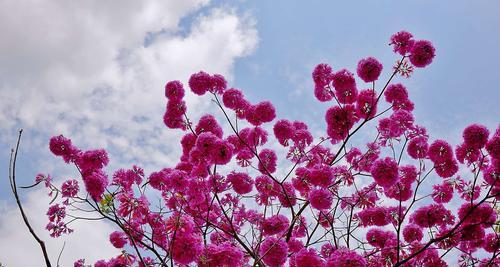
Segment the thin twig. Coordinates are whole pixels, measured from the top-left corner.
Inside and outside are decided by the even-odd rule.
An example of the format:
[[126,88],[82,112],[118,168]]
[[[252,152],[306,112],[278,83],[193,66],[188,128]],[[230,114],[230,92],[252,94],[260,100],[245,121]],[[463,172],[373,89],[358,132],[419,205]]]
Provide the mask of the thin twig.
[[15,149],[11,149],[11,156],[9,170],[9,180],[11,187],[13,193],[16,200],[17,205],[21,213],[24,223],[28,229],[31,234],[39,245],[42,251],[46,266],[51,267],[52,266],[50,261],[44,241],[37,235],[30,224],[26,214],[21,203],[20,198],[18,194],[16,180],[16,164],[19,147],[22,134],[23,130],[21,129],[19,133]]

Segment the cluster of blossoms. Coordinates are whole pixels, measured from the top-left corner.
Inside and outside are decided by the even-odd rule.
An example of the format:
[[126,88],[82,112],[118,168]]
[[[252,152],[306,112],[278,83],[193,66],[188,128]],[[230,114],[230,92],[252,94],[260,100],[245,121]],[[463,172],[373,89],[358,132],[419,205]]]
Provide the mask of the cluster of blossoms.
[[[50,151],[78,168],[88,196],[79,195],[78,181],[72,179],[64,182],[60,188],[53,185],[48,176],[38,177],[37,183],[43,182],[54,192],[61,193],[63,202],[49,207],[49,228],[55,237],[70,231],[53,230],[66,216],[66,206],[85,204],[103,218],[115,224],[118,229],[109,236],[110,243],[123,252],[114,258],[95,262],[95,267],[140,266],[265,266],[320,267],[369,266],[448,266],[446,255],[459,255],[459,266],[499,266],[500,241],[497,220],[497,202],[500,198],[500,127],[492,135],[484,125],[472,124],[463,131],[463,143],[455,147],[443,140],[431,140],[425,128],[416,124],[413,114],[414,105],[404,84],[392,82],[398,75],[408,77],[408,70],[425,67],[433,61],[435,50],[430,41],[413,39],[412,34],[402,31],[393,35],[390,41],[395,53],[402,56],[385,86],[377,89],[375,85],[383,70],[383,64],[373,57],[360,59],[355,74],[345,68],[335,71],[327,64],[319,64],[313,69],[314,93],[316,99],[329,105],[325,112],[326,131],[324,136],[315,139],[304,122],[276,119],[276,111],[270,101],[251,104],[240,89],[228,88],[224,76],[197,72],[189,80],[190,91],[196,95],[210,98],[220,110],[232,132],[226,135],[216,117],[208,114],[201,116],[196,124],[190,122],[184,97],[189,94],[180,81],[169,81],[164,88],[167,101],[164,123],[168,128],[186,131],[180,141],[182,153],[178,164],[145,174],[144,170],[136,166],[115,171],[110,182],[104,169],[109,160],[105,150],[83,151],[75,147],[70,140],[61,135],[50,139]],[[349,141],[358,131],[376,119],[376,136],[363,147],[356,147]],[[281,159],[271,145],[281,146],[285,152]],[[74,266],[87,266],[82,258]],[[159,194],[148,194],[147,188],[154,190]],[[160,195],[160,201],[150,199]],[[285,161],[291,162],[286,166],[280,166]]]

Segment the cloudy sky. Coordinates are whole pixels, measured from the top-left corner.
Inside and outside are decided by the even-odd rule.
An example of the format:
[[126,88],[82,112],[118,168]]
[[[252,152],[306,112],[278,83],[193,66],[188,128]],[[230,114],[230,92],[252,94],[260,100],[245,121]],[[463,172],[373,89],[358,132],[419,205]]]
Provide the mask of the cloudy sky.
[[[360,58],[373,55],[381,60],[388,70],[397,59],[387,44],[392,33],[406,28],[418,38],[432,40],[437,50],[437,55],[433,64],[416,72],[410,80],[404,80],[416,105],[417,121],[428,128],[433,137],[446,138],[457,144],[464,126],[478,121],[493,129],[499,124],[500,110],[497,103],[500,98],[498,67],[500,60],[500,18],[495,12],[500,9],[499,1],[439,1],[425,0],[409,4],[393,1],[300,1],[213,1],[204,0],[90,1],[70,1],[0,0],[0,168],[2,175],[0,186],[0,262],[10,266],[37,266],[41,254],[23,226],[8,189],[7,171],[9,151],[20,128],[25,130],[19,162],[19,184],[29,184],[38,172],[51,173],[56,179],[69,178],[75,172],[48,153],[47,142],[51,136],[61,134],[71,137],[76,144],[84,148],[109,148],[113,167],[127,167],[136,162],[150,170],[174,164],[179,153],[177,140],[181,133],[167,130],[162,123],[164,107],[163,86],[167,80],[178,79],[185,82],[191,73],[201,70],[225,75],[233,86],[241,88],[252,102],[268,99],[275,103],[279,117],[309,121],[314,129],[323,129],[323,114],[328,106],[314,101],[310,74],[316,63],[327,62],[335,69],[346,67],[352,70]],[[45,224],[46,191],[37,189],[23,192],[23,200],[36,229],[49,242],[49,250],[54,257],[67,240],[62,262],[67,267],[79,256],[91,260],[112,256],[116,253],[106,241],[111,227],[102,223],[75,225],[76,233],[68,238],[50,240],[42,229]],[[188,97],[188,106],[197,106],[189,112],[193,119],[214,108],[208,99]]]

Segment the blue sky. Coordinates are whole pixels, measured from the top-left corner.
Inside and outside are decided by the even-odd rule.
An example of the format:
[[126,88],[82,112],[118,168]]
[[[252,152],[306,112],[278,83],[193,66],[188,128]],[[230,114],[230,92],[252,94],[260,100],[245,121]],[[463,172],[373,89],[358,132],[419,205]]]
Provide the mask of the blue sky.
[[[85,46],[76,46],[75,51],[84,51],[81,58],[61,63],[61,67],[47,59],[35,57],[40,66],[52,66],[56,76],[75,77],[74,81],[86,85],[85,89],[100,86],[110,88],[103,96],[110,95],[125,89],[116,78],[115,68],[104,69],[98,74],[92,72],[95,64],[105,65],[115,60],[102,61],[98,53],[120,52],[125,58],[117,69],[131,71],[118,77],[148,94],[144,101],[162,97],[161,83],[170,79],[186,79],[188,74],[201,68],[220,72],[232,77],[234,87],[241,88],[252,102],[271,100],[276,106],[279,117],[307,121],[315,129],[323,126],[323,114],[329,104],[319,103],[313,98],[313,86],[310,74],[315,65],[322,62],[329,63],[334,69],[347,68],[353,71],[359,59],[369,56],[377,57],[384,65],[383,82],[397,58],[388,45],[389,36],[403,29],[412,32],[417,39],[430,39],[436,47],[436,58],[428,68],[417,69],[410,80],[399,78],[408,88],[416,107],[415,113],[417,122],[427,128],[433,138],[446,138],[457,144],[464,127],[473,122],[483,123],[493,131],[499,123],[500,77],[498,67],[500,60],[500,1],[434,1],[428,0],[407,2],[397,1],[260,1],[215,1],[208,4],[203,1],[186,1],[186,6],[166,7],[165,13],[154,16],[172,16],[172,21],[146,25],[132,34],[111,25],[100,35],[93,35],[93,29],[77,24],[55,30],[81,32],[93,38],[110,38],[110,50],[99,50],[92,41],[84,42]],[[29,34],[30,27],[26,27],[26,34],[36,39],[26,39],[10,32],[23,30],[7,19],[3,24],[12,40],[13,47],[0,47],[0,55],[9,59],[0,64],[0,93],[3,98],[0,102],[1,117],[0,168],[5,177],[7,171],[9,151],[19,126],[25,128],[23,148],[19,164],[20,184],[28,184],[38,172],[61,168],[63,173],[69,170],[50,165],[63,163],[49,158],[47,142],[50,137],[61,132],[93,134],[87,140],[84,135],[75,138],[82,143],[87,144],[105,134],[109,128],[99,126],[88,131],[85,121],[98,122],[101,116],[115,112],[115,107],[110,105],[94,109],[91,102],[84,99],[88,94],[81,94],[82,89],[70,81],[47,82],[52,76],[29,66],[30,62],[20,56],[32,51],[36,55],[51,53],[65,61],[66,55],[50,43],[22,50],[29,42],[36,43],[40,29],[34,27],[35,34]],[[135,102],[128,103],[115,100],[106,103],[129,105],[154,108],[138,115],[147,116],[164,108],[160,102],[143,103]],[[34,106],[26,98],[41,95],[38,105],[49,105],[54,112],[45,113],[43,107],[27,115],[17,109]],[[0,200],[8,204],[13,202],[5,178],[0,183]],[[240,28],[227,27],[223,35],[211,34],[219,21],[225,26],[237,21]],[[182,54],[182,64],[155,63],[152,56],[141,50],[149,50],[161,60],[175,63]],[[101,140],[119,159],[122,153],[117,144]],[[123,135],[124,143],[137,144],[142,141],[133,142],[144,133],[139,131],[132,136]],[[145,150],[118,162],[127,164],[149,152]],[[15,76],[8,72],[12,62],[22,67]],[[78,108],[88,105],[81,113],[87,115],[83,117],[66,105],[74,105]],[[36,10],[47,12],[57,12],[57,8],[38,6]],[[158,77],[156,72],[165,73],[155,84],[142,81]],[[100,123],[120,126],[114,118],[107,118]],[[143,49],[139,46],[145,39],[151,49]],[[205,46],[219,54],[201,52]],[[134,73],[148,73],[135,80]],[[22,89],[32,84],[36,84],[35,89]],[[153,125],[161,126],[161,120],[155,120]],[[16,76],[28,76],[33,78],[24,80]],[[161,48],[173,53],[161,54]],[[20,47],[18,55],[11,50]],[[233,37],[220,40],[220,36]],[[167,136],[162,128],[162,137]]]
[[[389,1],[306,1],[309,3],[285,1],[248,1],[247,5],[256,17],[260,40],[259,47],[254,54],[237,62],[235,73],[236,85],[246,89],[253,98],[269,97],[276,103],[282,116],[291,116],[306,120],[312,120],[311,112],[317,111],[317,102],[313,99],[310,73],[315,64],[327,61],[335,70],[346,66],[352,71],[361,57],[374,56],[382,61],[387,71],[398,58],[387,45],[390,34],[403,29],[411,32],[418,38],[431,40],[438,51],[434,63],[425,69],[417,69],[411,80],[399,79],[406,83],[416,106],[417,121],[429,122],[429,130],[440,133],[438,125],[446,129],[460,129],[472,122],[482,122],[494,126],[500,116],[500,109],[497,104],[500,97],[498,67],[500,60],[500,18],[495,11],[500,10],[500,3],[496,1],[439,1],[411,1],[407,3]],[[300,95],[289,96],[293,90],[300,90]]]

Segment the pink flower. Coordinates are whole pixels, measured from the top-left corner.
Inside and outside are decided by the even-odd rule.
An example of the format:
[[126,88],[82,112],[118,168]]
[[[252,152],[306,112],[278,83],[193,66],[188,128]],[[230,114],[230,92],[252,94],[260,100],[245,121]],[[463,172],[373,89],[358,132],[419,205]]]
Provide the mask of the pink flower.
[[436,248],[431,246],[424,252],[421,255],[417,256],[421,262],[423,266],[442,267],[444,267],[449,266],[441,259],[437,249]]
[[174,170],[171,171],[167,173],[168,180],[167,185],[170,186],[166,189],[168,190],[181,191],[181,192],[185,190],[188,184],[188,180],[187,173],[184,171],[174,169]]
[[482,243],[485,235],[484,228],[479,225],[475,224],[470,224],[472,225],[465,225],[461,227],[459,234],[462,241],[474,241],[478,240]]
[[73,146],[70,139],[66,138],[62,135],[58,135],[60,136],[55,136],[50,139],[49,144],[49,148],[54,155],[58,156],[62,156],[65,162],[68,163],[74,160],[78,153],[78,149]]
[[77,165],[81,168],[80,169],[84,171],[89,170],[95,170],[100,169],[104,167],[109,163],[109,159],[107,153],[104,149],[99,149],[97,150],[93,150],[87,151],[82,154],[77,161]]
[[227,82],[223,76],[219,74],[214,74],[211,78],[211,88],[208,90],[213,93],[222,94],[227,88]]
[[334,86],[336,90],[345,91],[345,90],[349,90],[356,87],[355,79],[353,74],[347,70],[346,69],[342,69],[334,74],[333,77],[333,86]]
[[50,206],[46,214],[49,218],[49,221],[52,222],[58,222],[64,219],[66,215],[66,210],[64,206],[59,206],[59,204],[55,204],[55,205]]
[[100,260],[96,262],[95,261],[94,267],[109,267],[108,263],[104,260]]
[[238,89],[234,88],[232,88],[225,91],[222,97],[223,103],[227,108],[235,110],[236,109],[240,107],[244,104],[247,103],[242,92]]
[[469,147],[479,149],[485,146],[488,140],[489,131],[488,130],[485,126],[477,124],[472,124],[465,128],[463,132],[464,143]]
[[149,212],[149,204],[147,199],[143,194],[138,198],[134,197],[133,193],[129,192],[119,194],[116,197],[119,203],[118,211],[117,211],[120,216],[124,217],[128,217],[132,218],[141,219],[145,218]]
[[[354,181],[354,177],[351,170],[347,166],[343,165],[339,166],[334,167],[332,171],[333,171],[334,180],[337,181],[341,180],[344,184],[348,185],[352,185]],[[332,183],[328,183],[327,186],[330,186],[331,184]]]
[[357,216],[360,220],[361,225],[364,226],[373,226],[371,225],[380,226],[384,226],[390,223],[388,210],[384,207],[374,207],[370,208],[367,208],[357,213]]
[[413,115],[409,112],[405,110],[396,110],[390,117],[390,129],[393,134],[391,135],[399,136],[405,132],[406,131],[411,129],[414,122],[414,118]]
[[201,71],[192,75],[191,76],[189,80],[189,86],[193,92],[194,93],[198,95],[202,95],[206,93],[210,88],[212,85],[212,81],[211,77],[208,73]]
[[269,149],[264,149],[258,154],[260,160],[258,166],[259,171],[264,174],[270,173],[274,173],[276,170],[276,166],[277,158],[276,154],[273,150]]
[[442,161],[448,160],[453,158],[453,150],[452,148],[446,141],[442,140],[436,140],[429,146],[428,153],[429,159],[435,163],[444,162]]
[[414,103],[408,99],[397,102],[394,102],[392,109],[395,111],[400,110],[413,111],[414,109]]
[[252,191],[254,181],[252,179],[247,173],[235,172],[233,172],[227,175],[227,177],[228,181],[232,184],[233,190],[237,193],[241,195],[246,194]]
[[260,175],[262,176],[258,176],[255,180],[255,184],[257,191],[258,191],[263,194],[268,195],[274,194],[275,189],[274,188],[275,183],[269,176],[265,175]]
[[414,224],[408,224],[403,230],[403,236],[405,241],[409,243],[410,243],[414,241],[421,241],[423,237],[422,229],[418,226]]
[[410,199],[413,195],[413,191],[411,188],[411,183],[408,183],[410,184],[404,182],[403,179],[399,179],[401,180],[394,185],[384,190],[385,195],[391,198],[398,200],[405,201]]
[[253,125],[258,126],[261,124],[265,123],[270,122],[276,117],[275,109],[273,105],[268,101],[264,101],[257,104],[258,105],[251,106],[246,117],[249,123]]
[[239,119],[246,119],[249,115],[252,110],[252,106],[253,107],[248,101],[244,100],[238,105],[239,106],[235,109],[234,109],[236,116]]
[[223,140],[217,140],[213,145],[210,150],[210,156],[212,160],[213,163],[219,165],[224,165],[230,162],[231,159],[233,155],[232,147],[231,147],[230,143]]
[[397,182],[399,178],[398,173],[398,164],[392,158],[386,157],[386,158],[375,161],[371,169],[371,173],[376,183],[381,186],[385,188],[391,187]]
[[200,237],[192,233],[186,233],[177,231],[172,243],[171,251],[173,260],[179,264],[187,265],[194,261],[198,258],[201,253],[203,249],[203,243]]
[[171,100],[167,102],[166,110],[164,116],[164,122],[167,127],[184,129],[186,125],[185,126],[183,115],[186,113],[187,107],[184,101],[180,100]]
[[370,228],[366,234],[366,239],[369,244],[375,247],[382,248],[386,246],[391,245],[391,243],[395,242],[397,243],[396,235],[393,232],[389,231],[384,231],[379,228]]
[[372,89],[366,89],[362,91],[361,91],[358,96],[356,105],[357,115],[361,118],[372,118],[376,115],[377,109],[377,97],[375,93]]
[[363,155],[358,148],[353,148],[347,153],[346,158],[348,162],[352,165],[355,170],[362,170],[368,172],[370,172],[373,162],[378,159],[380,152],[378,144],[374,143],[367,143],[368,150]]
[[292,179],[292,184],[296,191],[297,190],[302,196],[306,196],[310,190],[311,188],[310,184],[303,178],[295,177],[293,178]]
[[439,185],[434,185],[433,188],[432,199],[437,203],[447,203],[452,199],[453,195],[453,187],[449,182],[445,181],[443,184]]
[[219,245],[209,244],[204,254],[200,257],[198,266],[204,267],[217,266],[243,266],[244,254],[240,249],[233,245],[229,242],[225,242]]
[[318,267],[323,266],[324,262],[318,255],[317,251],[313,248],[302,248],[295,256],[295,266],[298,267],[305,267],[316,266]]
[[309,169],[307,175],[307,179],[312,185],[325,187],[330,186],[332,182],[334,177],[333,176],[334,174],[332,168],[328,166],[322,165],[318,165],[320,166],[316,166],[313,168]]
[[286,263],[288,250],[287,244],[284,239],[278,239],[272,236],[265,239],[262,243],[260,247],[259,253],[262,258],[264,263],[271,267],[281,267]]
[[74,262],[74,267],[85,267],[85,261],[84,259],[80,259]]
[[486,203],[481,204],[475,208],[476,205],[469,202],[463,204],[458,211],[458,216],[460,220],[464,220],[464,224],[480,224],[484,226],[484,227],[488,227],[494,224],[496,220],[496,211],[492,208],[490,204]]
[[317,84],[316,84],[314,88],[314,94],[317,99],[322,102],[326,102],[332,100],[334,96],[334,94],[331,90],[330,87],[321,86]]
[[52,153],[57,156],[63,156],[71,152],[72,147],[71,140],[61,135],[57,136],[55,136],[50,139],[49,143],[49,147]]
[[144,176],[144,170],[134,165],[132,169],[127,170],[121,169],[117,170],[113,175],[113,180],[112,184],[117,185],[123,187],[124,190],[129,191],[134,183],[139,185],[141,183]]
[[324,87],[328,85],[331,81],[333,77],[333,72],[331,67],[327,64],[321,63],[323,64],[318,64],[315,68],[312,74],[313,79],[316,86],[320,87]]
[[406,87],[399,83],[395,84],[392,84],[387,87],[384,93],[385,98],[388,103],[392,103],[394,105],[401,103],[408,100],[408,92],[406,88]]
[[196,227],[195,222],[194,222],[192,217],[188,215],[184,215],[178,212],[176,212],[173,214],[167,219],[166,224],[166,228],[167,232],[171,233],[175,232],[180,234],[184,233],[185,234],[194,233],[195,227]]
[[106,175],[102,170],[98,169],[99,170],[91,171],[87,171],[83,173],[83,178],[82,176],[85,186],[86,190],[91,196],[94,200],[99,201],[102,199],[102,195],[104,192],[108,184],[108,180]]
[[365,259],[354,251],[346,248],[339,248],[333,252],[327,262],[326,267],[365,267],[366,263]]
[[393,48],[394,52],[398,53],[403,56],[410,51],[413,46],[414,42],[412,34],[408,32],[404,31],[400,31],[391,36],[391,40],[390,38],[391,43],[390,44],[394,46]]
[[169,170],[167,169],[163,169],[162,171],[156,172],[151,173],[148,179],[149,181],[149,185],[153,188],[161,191],[166,189],[168,185],[168,175],[167,177]]
[[346,69],[342,69],[333,76],[333,84],[335,88],[335,92],[339,102],[345,104],[345,103],[350,104],[356,102],[357,92],[356,85],[354,75]]
[[461,144],[456,147],[455,152],[457,158],[459,162],[463,164],[464,163],[471,164],[479,160],[480,155],[481,157],[481,152],[479,148],[474,148],[470,147],[465,144]]
[[67,227],[67,226],[64,222],[60,221],[56,222],[49,222],[46,226],[46,230],[50,231],[50,236],[54,238],[60,237],[63,234],[69,234],[73,232],[73,230]]
[[167,111],[168,112],[165,112],[163,119],[164,124],[169,128],[174,129],[185,129],[186,127],[186,125],[184,119],[183,120],[182,116],[173,115],[171,114]]
[[499,250],[500,248],[500,235],[499,237],[497,233],[490,233],[486,235],[484,245],[483,243],[483,248],[488,252],[492,253]]
[[222,128],[219,126],[217,120],[211,115],[208,114],[201,117],[195,129],[196,134],[200,134],[205,132],[209,132],[213,133],[216,137],[222,138],[223,134]]
[[303,243],[300,239],[292,237],[288,242],[288,249],[290,253],[296,253],[305,247]]
[[290,182],[287,182],[283,183],[283,188],[280,188],[280,191],[278,195],[278,200],[279,198],[280,204],[284,207],[289,207],[294,206],[297,202],[296,196],[295,194],[295,190],[293,186]]
[[372,82],[378,79],[383,67],[381,63],[376,59],[373,57],[369,57],[359,61],[357,68],[357,73],[360,78],[366,82]]
[[287,217],[283,215],[279,214],[270,217],[264,220],[262,224],[262,228],[264,235],[274,235],[284,231],[288,229],[289,225],[289,221]]
[[177,118],[182,120],[183,115],[186,113],[187,109],[186,103],[184,101],[175,99],[176,100],[171,100],[167,102],[166,111],[166,116],[173,118]]
[[112,245],[116,248],[123,248],[127,243],[127,237],[125,233],[117,231],[110,233],[109,239]]
[[184,89],[182,84],[180,81],[174,80],[176,81],[171,81],[166,84],[165,89],[165,95],[167,99],[171,100],[175,100],[180,101],[184,96]]
[[295,130],[293,125],[290,121],[286,120],[280,120],[275,123],[275,124],[273,128],[274,134],[280,143],[281,144],[285,146],[288,145],[288,140],[292,138]]
[[409,58],[411,63],[416,67],[424,67],[432,63],[432,61],[435,55],[435,49],[432,44],[432,43],[426,40],[418,40],[420,41],[415,41],[412,47],[410,52],[411,54]]
[[321,188],[309,191],[309,200],[310,202],[312,207],[319,210],[329,209],[331,207],[333,200],[333,196],[331,192],[327,189]]
[[491,157],[497,160],[500,160],[500,135],[495,134],[488,142],[486,146],[486,149]]
[[61,187],[62,197],[75,197],[77,194],[79,190],[79,186],[77,180],[72,179],[64,182]]
[[311,133],[307,130],[301,129],[297,130],[296,130],[294,135],[292,139],[294,143],[294,145],[290,147],[289,152],[287,156],[287,158],[289,158],[293,161],[305,160],[304,156],[304,152],[305,148],[313,142],[313,137]]
[[143,257],[144,262],[140,262],[138,263],[138,267],[155,267],[155,262],[152,258],[148,257]]
[[427,138],[423,137],[418,137],[411,139],[408,144],[407,151],[410,156],[415,159],[422,159],[426,157],[427,156],[428,148]]
[[425,228],[429,228],[437,225],[442,226],[449,224],[453,224],[454,220],[454,217],[450,211],[445,208],[442,204],[432,204],[425,206],[421,207],[414,212],[411,217],[409,221],[419,226]]
[[335,106],[328,109],[325,115],[325,119],[327,124],[327,134],[331,139],[332,143],[336,143],[342,140],[349,135],[349,131],[359,118],[356,115],[355,109],[353,105],[347,105],[343,107]]
[[335,221],[334,216],[333,218],[333,213],[325,213],[324,211],[320,211],[318,215],[318,220],[321,226],[322,226],[325,228],[330,228],[333,224]]
[[352,104],[356,102],[358,93],[357,89],[354,87],[351,88],[342,90],[337,90],[336,89],[335,94],[339,103],[344,104]]
[[324,258],[329,258],[331,255],[336,249],[333,245],[329,243],[326,243],[321,246],[321,256]]
[[180,142],[182,147],[183,153],[183,155],[189,155],[189,153],[191,150],[195,145],[197,137],[192,133],[188,133],[182,137],[181,142]]
[[434,168],[435,166],[435,171],[440,177],[444,178],[448,178],[452,176],[456,173],[458,172],[458,164],[455,159],[447,159],[441,162],[435,163]]
[[[199,134],[196,140],[195,145],[196,149],[191,150],[190,155],[192,161],[197,161],[194,159],[201,160],[195,157],[196,156],[208,157],[210,155],[210,151],[214,148],[214,144],[220,139],[212,133],[210,132],[204,132],[200,134]],[[197,156],[196,153],[200,153]]]
[[245,128],[240,131],[240,138],[244,141],[242,142],[238,141],[242,146],[245,149],[247,149],[247,145],[251,147],[255,147],[263,145],[267,142],[267,138],[268,134],[265,130],[260,127],[256,126],[257,127],[249,128]]
[[417,170],[415,166],[411,165],[406,165],[404,166],[400,166],[399,169],[400,177],[400,181],[408,185],[410,185],[417,180]]

